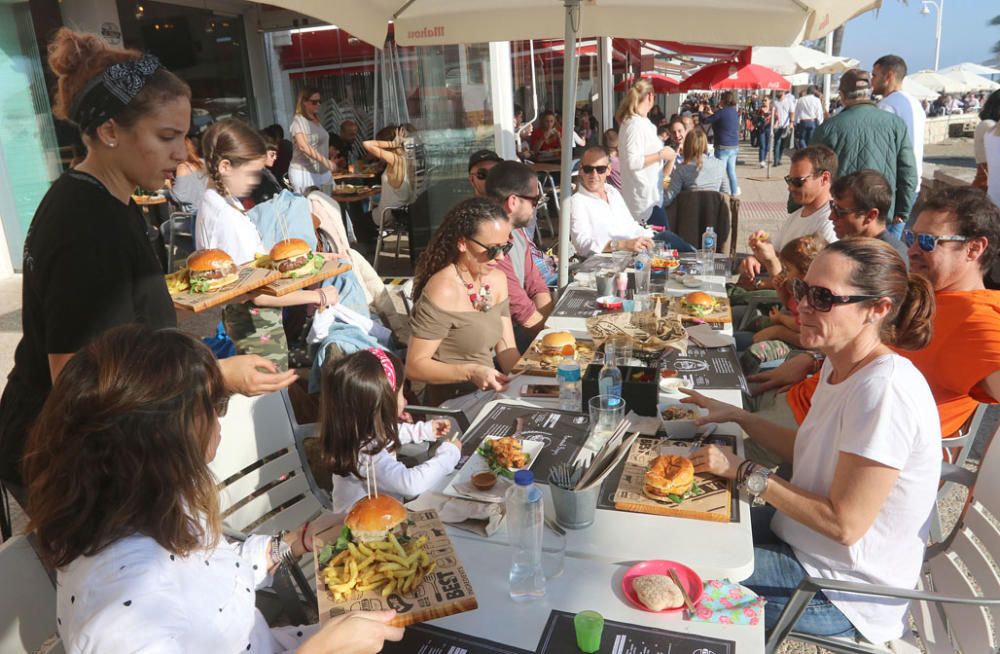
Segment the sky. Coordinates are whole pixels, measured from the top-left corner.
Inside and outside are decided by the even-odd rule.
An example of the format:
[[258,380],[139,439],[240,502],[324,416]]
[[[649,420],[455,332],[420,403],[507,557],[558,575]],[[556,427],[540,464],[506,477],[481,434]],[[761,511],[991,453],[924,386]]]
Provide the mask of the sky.
[[[902,56],[911,72],[933,68],[934,61],[936,10],[929,5],[930,14],[925,16],[920,13],[921,0],[910,0],[906,6],[901,0],[883,0],[883,5],[879,12],[868,12],[849,22],[846,26],[841,55],[859,59],[863,67],[870,69],[873,62],[882,55],[891,53]],[[963,62],[981,63],[992,57],[992,47],[1000,38],[1000,26],[991,26],[987,24],[992,17],[1000,14],[1000,0],[939,0],[945,4],[943,15],[940,60],[940,69]]]

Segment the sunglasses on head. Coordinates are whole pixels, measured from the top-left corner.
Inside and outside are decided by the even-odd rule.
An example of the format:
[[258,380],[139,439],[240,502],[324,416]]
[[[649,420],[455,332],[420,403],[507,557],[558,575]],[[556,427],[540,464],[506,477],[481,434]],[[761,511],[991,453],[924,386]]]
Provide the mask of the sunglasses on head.
[[540,203],[544,197],[544,194],[540,194],[532,196],[525,195],[521,194],[514,194],[515,196],[527,201],[531,203],[533,207],[537,207]]
[[785,176],[784,179],[787,185],[794,186],[792,187],[798,188],[802,187],[806,181],[812,178],[819,176],[822,173],[813,173],[813,174],[802,176],[797,177],[789,176]]
[[914,232],[912,229],[905,229],[903,235],[903,241],[907,247],[911,247],[915,242],[919,244],[920,249],[925,252],[932,252],[936,247],[938,241],[955,242],[965,242],[971,240],[971,237],[956,235],[935,235],[927,233]]
[[827,288],[818,286],[810,286],[801,279],[793,279],[791,285],[792,294],[799,303],[804,299],[808,300],[809,306],[817,312],[829,312],[835,305],[852,304],[882,297],[877,295],[836,295]]
[[470,237],[469,240],[483,248],[484,248],[489,259],[495,259],[501,252],[506,256],[513,247],[513,243],[509,242],[502,245],[495,245],[489,246],[482,243],[475,239]]
[[582,165],[581,169],[584,174],[591,174],[595,172],[598,174],[605,174],[610,166],[606,165],[600,165],[596,166],[590,165]]

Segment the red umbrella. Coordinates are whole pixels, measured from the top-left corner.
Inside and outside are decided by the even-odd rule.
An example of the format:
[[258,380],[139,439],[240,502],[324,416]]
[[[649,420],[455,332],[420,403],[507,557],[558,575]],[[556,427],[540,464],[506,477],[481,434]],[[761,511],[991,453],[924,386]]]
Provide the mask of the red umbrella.
[[742,64],[735,62],[723,62],[704,66],[679,84],[683,91],[696,90],[743,89],[788,90],[792,87],[787,80],[774,71],[766,67],[750,63]]
[[[654,93],[659,94],[667,94],[679,92],[680,88],[679,82],[665,75],[658,73],[642,73],[641,78],[650,81],[653,85]],[[614,90],[621,93],[634,83],[634,77],[629,76],[615,85]]]

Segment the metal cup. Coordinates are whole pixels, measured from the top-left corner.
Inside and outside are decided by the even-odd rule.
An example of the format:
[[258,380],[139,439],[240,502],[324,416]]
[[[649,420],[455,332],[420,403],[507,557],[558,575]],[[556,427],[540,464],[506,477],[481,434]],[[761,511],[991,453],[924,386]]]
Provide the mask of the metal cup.
[[594,522],[596,509],[600,488],[599,486],[583,491],[578,491],[563,489],[554,484],[549,484],[555,511],[555,520],[562,526],[569,529],[581,529],[589,526]]
[[596,285],[598,297],[613,296],[616,294],[615,281],[616,273],[611,271],[600,271],[595,275],[596,279]]

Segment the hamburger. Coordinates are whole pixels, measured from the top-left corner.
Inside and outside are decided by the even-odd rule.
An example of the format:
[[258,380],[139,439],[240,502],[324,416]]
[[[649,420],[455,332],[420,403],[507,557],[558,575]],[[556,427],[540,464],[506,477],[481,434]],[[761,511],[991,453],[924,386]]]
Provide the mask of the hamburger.
[[280,241],[273,246],[269,255],[273,269],[281,273],[283,278],[291,278],[311,276],[317,271],[313,259],[313,252],[306,241],[296,238],[291,238]]
[[694,482],[694,468],[691,460],[685,457],[676,455],[662,455],[655,458],[645,474],[643,487],[644,493],[655,499],[667,498],[671,495],[682,496],[693,488]]
[[705,292],[697,291],[688,294],[683,297],[680,302],[682,310],[687,314],[699,317],[704,317],[714,312],[717,306],[717,299]]
[[228,254],[220,249],[205,249],[196,251],[187,258],[187,265],[190,287],[192,292],[203,293],[215,292],[238,281],[239,277],[239,268]]
[[393,497],[386,495],[377,495],[359,500],[352,508],[345,520],[345,526],[350,530],[353,541],[363,543],[376,542],[385,540],[391,531],[406,520],[407,512],[401,503]]
[[562,331],[548,333],[543,337],[539,347],[540,353],[544,362],[554,365],[558,365],[564,356],[575,356],[576,352],[576,339],[570,332]]

